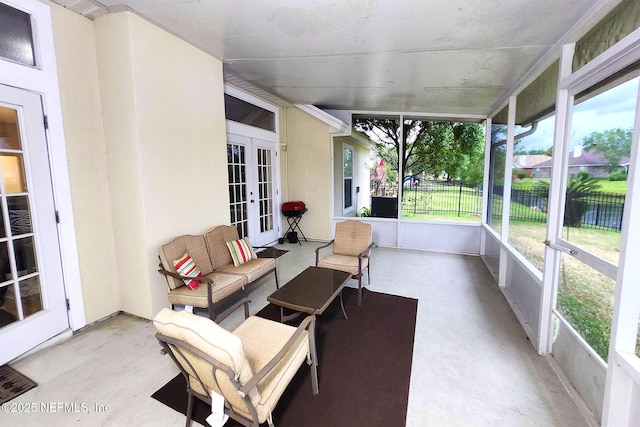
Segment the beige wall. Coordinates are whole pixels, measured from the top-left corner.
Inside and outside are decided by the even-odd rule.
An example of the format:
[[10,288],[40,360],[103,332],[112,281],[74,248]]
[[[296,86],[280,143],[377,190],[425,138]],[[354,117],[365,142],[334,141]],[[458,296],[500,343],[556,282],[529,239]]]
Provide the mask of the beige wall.
[[[286,184],[288,191],[287,198],[282,200],[301,200],[305,202],[308,211],[300,222],[300,227],[308,239],[327,240],[332,239],[331,167],[331,138],[329,126],[325,123],[313,117],[300,109],[294,107],[286,109],[286,138],[287,150],[282,156],[281,165],[286,165],[286,171],[281,174],[287,178]],[[285,221],[283,221],[284,231],[287,227]]]
[[[222,63],[131,13],[108,14],[93,22],[50,2],[52,11],[61,93],[86,321],[90,323],[119,310],[149,318],[167,304],[165,280],[157,273],[157,251],[159,245],[180,234],[200,233],[212,226],[229,222],[226,165],[226,134],[224,116]],[[296,108],[280,108],[281,142],[287,144],[289,150],[281,153],[282,200],[304,200],[309,210],[301,224],[307,238],[325,240],[331,239],[331,139],[328,125]]]
[[109,191],[107,160],[102,118],[93,22],[77,14],[47,1],[51,8],[65,139],[79,262],[86,323],[95,321],[120,309],[120,293],[117,268]]
[[159,245],[178,235],[200,233],[215,225],[228,223],[228,200],[226,166],[226,144],[223,99],[222,64],[217,60],[131,13],[125,12],[103,16],[95,21],[107,146],[112,207],[120,284],[121,310],[145,317],[151,317],[167,304],[165,281],[157,272],[157,253]]

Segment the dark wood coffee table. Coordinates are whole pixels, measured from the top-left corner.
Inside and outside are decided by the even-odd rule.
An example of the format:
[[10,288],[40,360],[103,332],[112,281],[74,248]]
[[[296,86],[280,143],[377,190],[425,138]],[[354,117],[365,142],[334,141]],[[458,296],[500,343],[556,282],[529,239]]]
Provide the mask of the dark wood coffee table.
[[[339,295],[343,316],[347,318],[342,298],[342,290],[351,277],[350,273],[312,266],[306,269],[277,290],[267,297],[267,301],[281,308],[281,322],[288,321],[298,316],[302,313],[308,313],[314,316],[322,314],[335,298]],[[284,308],[290,309],[296,312],[290,315],[284,316]]]

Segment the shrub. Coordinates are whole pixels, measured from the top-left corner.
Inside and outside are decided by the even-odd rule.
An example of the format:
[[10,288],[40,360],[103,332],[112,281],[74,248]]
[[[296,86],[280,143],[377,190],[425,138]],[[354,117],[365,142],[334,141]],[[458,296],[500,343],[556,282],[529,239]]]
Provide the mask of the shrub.
[[362,207],[359,212],[359,215],[357,216],[364,217],[370,217],[371,215],[371,208],[367,207]]
[[527,177],[527,174],[524,172],[518,172],[517,175],[518,179],[522,180],[523,179]]
[[611,181],[626,181],[627,179],[627,175],[625,171],[619,171],[609,175],[608,180]]

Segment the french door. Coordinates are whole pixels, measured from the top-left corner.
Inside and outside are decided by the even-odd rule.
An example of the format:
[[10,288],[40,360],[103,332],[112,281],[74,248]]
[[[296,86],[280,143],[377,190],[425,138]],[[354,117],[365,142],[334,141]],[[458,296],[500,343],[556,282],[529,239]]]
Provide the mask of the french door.
[[248,236],[253,245],[258,246],[269,244],[278,239],[278,229],[277,222],[279,205],[277,195],[276,172],[276,145],[272,142],[263,139],[235,133],[227,133],[227,149],[231,224],[237,227],[241,237]]
[[52,185],[41,98],[38,94],[0,84],[0,348],[0,364],[6,363],[63,331],[69,327]]

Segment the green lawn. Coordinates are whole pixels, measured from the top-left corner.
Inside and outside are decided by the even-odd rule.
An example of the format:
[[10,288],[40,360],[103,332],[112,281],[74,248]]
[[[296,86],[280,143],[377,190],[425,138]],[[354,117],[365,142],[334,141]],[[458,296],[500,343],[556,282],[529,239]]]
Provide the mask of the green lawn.
[[[597,182],[601,185],[600,192],[610,194],[626,194],[627,186],[627,181],[610,181],[606,178],[599,178]],[[516,178],[512,185],[514,189],[529,190],[533,189],[536,183],[540,181],[550,181],[546,178],[525,178],[521,180]]]

